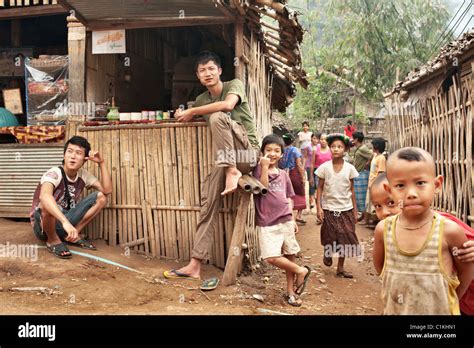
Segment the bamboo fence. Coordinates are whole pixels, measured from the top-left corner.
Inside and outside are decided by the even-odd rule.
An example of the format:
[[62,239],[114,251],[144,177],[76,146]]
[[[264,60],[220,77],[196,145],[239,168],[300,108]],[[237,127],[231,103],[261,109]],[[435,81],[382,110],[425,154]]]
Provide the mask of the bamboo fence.
[[[92,148],[99,151],[104,156],[112,177],[113,191],[104,210],[85,230],[90,239],[104,239],[111,245],[130,249],[145,255],[185,261],[190,259],[194,237],[199,216],[203,181],[211,169],[214,161],[211,151],[212,147],[210,131],[204,122],[195,122],[183,124],[173,123],[101,126],[93,127],[83,127],[80,122],[69,120],[67,127],[68,137],[79,135],[88,139]],[[239,199],[239,194],[232,194],[224,198],[218,221],[218,227],[214,233],[214,242],[209,253],[209,263],[220,268],[224,268],[234,227]],[[248,259],[256,263],[258,258],[258,239],[254,231],[254,206],[250,204],[245,228]],[[99,178],[100,174],[97,165],[90,163],[85,165],[86,169]]]
[[443,191],[435,197],[434,208],[454,214],[464,222],[474,224],[474,182],[472,153],[473,149],[472,106],[473,99],[472,80],[472,72],[460,79],[454,74],[451,87],[445,91],[438,89],[435,95],[419,97],[405,102],[401,100],[399,94],[393,95],[386,103],[388,114],[387,118],[389,137],[392,151],[405,146],[415,146],[423,148],[432,154],[435,161],[437,174],[444,176]]

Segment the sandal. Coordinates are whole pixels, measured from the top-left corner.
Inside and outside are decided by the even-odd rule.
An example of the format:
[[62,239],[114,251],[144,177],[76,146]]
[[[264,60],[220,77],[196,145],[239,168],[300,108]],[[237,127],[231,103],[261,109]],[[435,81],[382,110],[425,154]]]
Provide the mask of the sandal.
[[216,289],[219,283],[219,279],[215,277],[212,278],[204,280],[200,287],[200,289],[204,291],[208,291]]
[[332,266],[333,261],[332,258],[333,257],[325,257],[324,255],[323,260],[324,265],[326,265],[328,267]]
[[344,271],[338,271],[336,274],[337,277],[344,278],[353,278],[353,277],[352,273]]
[[66,243],[62,243],[54,245],[46,245],[47,250],[49,251],[59,258],[64,259],[71,259],[72,255],[70,251],[65,244]]
[[285,295],[285,298],[288,304],[295,307],[299,307],[302,305],[302,301],[300,299],[297,295],[293,294],[294,295]]
[[97,250],[97,249],[93,244],[88,241],[84,239],[81,239],[76,242],[68,242],[70,245],[86,249],[91,250]]
[[304,224],[308,223],[305,221],[307,220],[300,219],[296,218],[298,219],[295,219],[297,223]]

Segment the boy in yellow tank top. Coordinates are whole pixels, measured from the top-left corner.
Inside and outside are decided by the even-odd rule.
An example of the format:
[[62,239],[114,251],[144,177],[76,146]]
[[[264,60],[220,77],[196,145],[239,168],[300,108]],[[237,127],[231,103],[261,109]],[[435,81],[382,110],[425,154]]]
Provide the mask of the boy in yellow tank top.
[[471,282],[474,271],[471,263],[462,263],[451,254],[454,248],[460,249],[467,240],[463,230],[455,223],[442,217],[430,207],[436,193],[440,192],[443,178],[436,175],[434,161],[430,154],[420,148],[403,148],[392,154],[387,163],[387,178],[389,182],[386,189],[401,208],[401,213],[378,223],[375,231],[374,264],[377,272],[381,273],[382,281],[382,298],[384,305],[384,314],[460,314],[458,298],[461,298]]

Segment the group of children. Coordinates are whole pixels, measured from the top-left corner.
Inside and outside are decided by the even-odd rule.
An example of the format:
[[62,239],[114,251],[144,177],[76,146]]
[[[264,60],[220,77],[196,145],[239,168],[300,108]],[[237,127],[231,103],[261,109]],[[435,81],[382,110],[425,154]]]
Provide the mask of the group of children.
[[[373,259],[375,268],[382,278],[382,298],[385,314],[461,314],[474,314],[472,277],[474,273],[474,241],[468,241],[467,236],[474,237],[471,228],[450,215],[433,211],[431,205],[436,194],[440,192],[443,178],[435,175],[434,161],[430,154],[420,148],[404,148],[392,154],[387,161],[386,174],[381,173],[371,182],[370,197],[380,221],[375,230]],[[296,256],[300,249],[294,233],[298,228],[292,214],[292,198],[294,193],[288,173],[277,167],[285,149],[282,138],[272,134],[264,137],[261,149],[262,155],[253,175],[268,187],[269,194],[256,197],[257,224],[260,228],[261,256],[268,262],[286,271],[287,285],[286,299],[291,306],[302,306],[301,296],[312,271],[308,266],[302,267],[296,263]],[[336,276],[344,278],[353,278],[352,274],[344,269],[345,257],[360,256],[361,251],[355,230],[358,215],[354,191],[354,180],[359,174],[353,165],[343,159],[350,146],[350,138],[341,134],[330,134],[326,139],[333,159],[322,164],[316,171],[319,182],[317,190],[317,216],[322,221],[321,232],[321,243],[324,247],[323,264],[331,267],[334,254],[338,256]]]

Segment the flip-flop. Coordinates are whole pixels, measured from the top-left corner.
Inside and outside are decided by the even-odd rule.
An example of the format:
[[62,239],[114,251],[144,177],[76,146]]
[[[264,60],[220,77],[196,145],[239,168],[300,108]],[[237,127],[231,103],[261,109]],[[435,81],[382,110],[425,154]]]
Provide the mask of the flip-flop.
[[337,272],[336,276],[342,278],[353,278],[353,277],[352,273],[344,271],[340,272]]
[[168,279],[185,279],[196,280],[200,280],[200,278],[192,277],[187,274],[180,272],[174,269],[171,269],[173,270],[163,272],[164,277]]
[[88,241],[84,239],[81,239],[76,242],[68,242],[68,244],[74,246],[89,250],[97,250],[97,249],[93,244]]
[[[54,245],[46,245],[47,250],[51,252],[51,253],[59,258],[64,259],[71,259],[72,257],[72,255],[70,251],[67,247],[63,241],[62,243]],[[66,253],[69,253],[65,255],[62,254],[66,252]]]
[[311,273],[311,268],[307,266],[304,266],[308,271],[304,278],[304,280],[302,284],[296,286],[296,288],[295,292],[297,295],[301,295],[303,292],[306,286],[308,280]]
[[204,280],[200,287],[200,289],[204,291],[208,291],[216,289],[219,283],[219,279],[215,277],[214,277],[212,278],[211,278]]
[[326,265],[328,267],[332,266],[333,261],[332,258],[333,257],[325,257],[324,255],[323,260],[324,265]]
[[297,223],[304,224],[308,223],[307,222],[306,220],[300,219],[295,219]]

